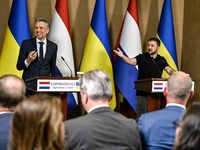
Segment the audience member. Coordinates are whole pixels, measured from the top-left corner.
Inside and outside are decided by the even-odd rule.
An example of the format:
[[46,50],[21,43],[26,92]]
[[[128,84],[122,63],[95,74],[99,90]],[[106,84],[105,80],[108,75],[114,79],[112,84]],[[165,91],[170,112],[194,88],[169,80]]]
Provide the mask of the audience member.
[[176,131],[176,134],[174,150],[199,150],[200,148],[200,103],[198,102],[199,103],[194,103],[186,112],[182,118],[180,122]]
[[148,113],[145,114],[140,117],[138,121],[138,125],[142,141],[143,147],[143,148],[147,150],[151,150],[155,149],[158,150],[171,149],[174,143],[175,135],[175,130],[174,123],[178,121],[182,116],[185,110],[185,107],[189,98],[193,95],[193,91],[191,91],[192,83],[192,81],[190,77],[186,74],[183,72],[179,71],[174,73],[169,77],[167,84],[167,87],[165,88],[164,93],[163,93],[166,98],[167,103],[166,108],[156,111]]
[[11,136],[10,134],[11,139],[10,143],[11,147],[10,146],[11,150],[60,150],[64,149],[64,126],[62,122],[63,116],[62,117],[61,107],[61,103],[60,98],[45,94],[36,94],[29,97],[24,101],[17,106],[14,113],[13,118],[11,129]]
[[79,80],[80,81],[81,97],[82,104],[85,110],[89,114],[74,119],[68,120],[64,122],[65,128],[65,144],[67,147],[67,149],[97,150],[108,149],[118,150],[119,149],[128,149],[137,150],[141,149],[141,142],[137,125],[135,120],[129,119],[114,111],[109,107],[109,102],[112,97],[112,92],[111,81],[107,73],[101,70],[94,70],[84,74]]
[[7,148],[9,137],[9,135],[11,120],[13,113],[14,110],[17,104],[21,102],[21,101],[25,99],[25,85],[24,81],[16,76],[12,75],[6,75],[0,78],[0,150],[6,150]]

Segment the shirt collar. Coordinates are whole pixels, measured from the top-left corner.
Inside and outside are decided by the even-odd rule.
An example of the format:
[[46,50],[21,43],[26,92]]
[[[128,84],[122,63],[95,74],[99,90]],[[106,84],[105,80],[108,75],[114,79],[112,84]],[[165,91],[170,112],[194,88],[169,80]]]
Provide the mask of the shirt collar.
[[98,105],[93,107],[87,112],[89,113],[94,110],[101,107],[109,107],[109,105]]
[[166,107],[171,106],[176,106],[181,107],[185,109],[187,108],[184,106],[185,105],[174,103],[170,103],[166,105]]
[[12,111],[2,111],[1,113],[0,111],[0,115],[10,113],[15,113]]
[[154,60],[159,58],[160,55],[157,53],[157,55],[155,59],[152,57],[150,55],[147,51],[146,53],[143,53],[150,59],[154,59]]
[[36,43],[38,44],[40,42],[44,42],[45,46],[46,45],[46,41],[47,43],[46,37],[44,41],[40,41],[37,37],[36,39]]

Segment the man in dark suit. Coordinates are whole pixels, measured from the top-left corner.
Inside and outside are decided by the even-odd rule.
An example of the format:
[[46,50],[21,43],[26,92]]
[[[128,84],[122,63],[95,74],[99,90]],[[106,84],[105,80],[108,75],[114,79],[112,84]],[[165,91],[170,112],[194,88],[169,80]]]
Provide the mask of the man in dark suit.
[[176,125],[183,114],[185,110],[185,107],[189,98],[193,96],[193,91],[191,91],[192,85],[192,81],[190,77],[186,74],[180,71],[174,73],[169,77],[168,82],[163,94],[166,98],[167,102],[166,108],[156,111],[144,114],[140,117],[138,121],[138,125],[142,141],[143,147],[143,149],[148,150],[167,150],[171,149],[174,143],[175,137],[175,135]]
[[37,18],[35,22],[35,38],[26,40],[23,41],[21,46],[17,64],[17,69],[20,70],[24,70],[22,77],[25,80],[37,76],[55,76],[55,68],[57,52],[57,45],[54,43],[48,40],[46,37],[49,32],[49,26],[48,22],[45,19],[41,18]]
[[112,97],[112,90],[111,81],[107,73],[101,70],[96,70],[85,73],[80,79],[81,99],[83,107],[88,114],[74,119],[68,120],[64,122],[65,128],[65,144],[67,149],[97,150],[110,149],[116,150],[121,149],[125,150],[126,149],[137,150],[141,150],[141,142],[137,125],[135,120],[129,119],[114,111],[109,107],[109,102]]
[[9,134],[11,122],[11,120],[13,113],[14,109],[18,103],[25,99],[25,85],[24,81],[16,76],[12,75],[7,75],[0,78],[0,150],[7,150],[8,142],[9,138]]

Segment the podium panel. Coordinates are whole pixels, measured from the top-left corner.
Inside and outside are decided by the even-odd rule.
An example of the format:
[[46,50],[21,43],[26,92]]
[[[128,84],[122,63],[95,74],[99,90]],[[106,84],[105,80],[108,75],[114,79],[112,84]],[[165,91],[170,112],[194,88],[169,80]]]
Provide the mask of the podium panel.
[[[135,88],[136,90],[140,90],[146,92],[147,92],[148,104],[148,109],[147,111],[149,112],[161,109],[165,107],[166,105],[166,100],[164,96],[163,95],[164,90],[167,85],[167,80],[169,79],[153,78],[148,78],[150,79],[145,79],[136,81],[134,82],[135,84]],[[193,79],[192,85],[192,89],[190,90],[194,91],[194,87],[195,81]]]
[[57,96],[58,94],[62,101],[62,106],[63,120],[67,120],[67,93],[76,93],[80,92],[80,87],[79,82],[77,77],[52,77],[36,76],[38,77],[31,78],[26,80],[27,86],[26,84],[27,88],[28,89],[37,93],[58,93],[56,94]]

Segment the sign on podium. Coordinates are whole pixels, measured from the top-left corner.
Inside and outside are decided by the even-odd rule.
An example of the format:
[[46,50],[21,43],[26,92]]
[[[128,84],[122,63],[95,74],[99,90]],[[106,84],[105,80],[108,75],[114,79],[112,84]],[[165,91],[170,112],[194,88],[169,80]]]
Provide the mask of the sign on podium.
[[57,93],[61,99],[62,101],[62,107],[63,117],[65,121],[67,118],[67,93],[72,92],[70,93],[75,93],[80,92],[80,87],[79,82],[77,77],[52,77],[36,76],[38,77],[31,78],[26,80],[27,84],[27,89],[31,90],[37,93]]

